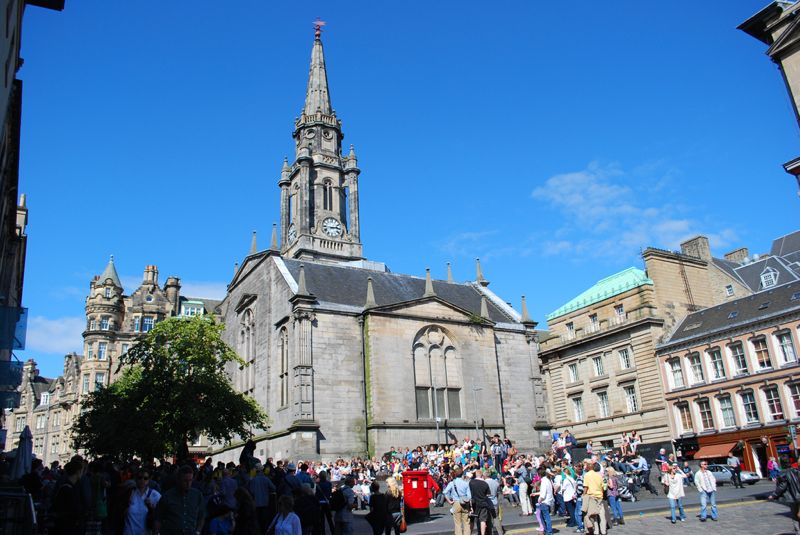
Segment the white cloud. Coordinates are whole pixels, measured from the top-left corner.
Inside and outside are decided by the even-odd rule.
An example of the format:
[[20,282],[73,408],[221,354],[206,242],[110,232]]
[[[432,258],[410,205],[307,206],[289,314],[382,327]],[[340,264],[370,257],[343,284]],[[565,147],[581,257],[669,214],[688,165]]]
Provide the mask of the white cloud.
[[51,319],[41,316],[32,316],[28,320],[26,351],[49,353],[66,354],[73,351],[82,354],[83,342],[82,333],[86,326],[86,320],[84,316],[74,317],[66,317]]
[[649,246],[677,249],[682,241],[699,234],[708,236],[713,247],[724,247],[736,240],[736,233],[730,229],[710,228],[685,214],[692,209],[674,205],[664,201],[668,196],[662,191],[680,172],[672,168],[662,171],[664,161],[642,164],[629,173],[616,164],[604,166],[592,161],[584,170],[552,176],[531,192],[533,198],[544,202],[561,214],[562,223],[546,231],[548,235],[558,239],[543,240],[541,252],[546,256],[556,255],[633,257],[643,248]]

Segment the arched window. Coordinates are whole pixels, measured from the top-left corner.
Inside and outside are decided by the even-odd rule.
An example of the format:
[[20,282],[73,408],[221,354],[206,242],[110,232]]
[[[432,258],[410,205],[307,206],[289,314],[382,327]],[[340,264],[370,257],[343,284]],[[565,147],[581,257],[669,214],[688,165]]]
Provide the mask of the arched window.
[[323,184],[323,208],[326,210],[332,210],[332,184],[330,180],[326,180]]
[[241,390],[248,394],[253,395],[255,387],[255,326],[254,315],[251,309],[247,309],[243,315],[242,324],[242,341],[241,356],[246,363],[242,374],[241,383]]
[[461,400],[462,375],[460,359],[458,358],[456,348],[444,330],[438,326],[430,326],[421,330],[416,337],[413,346],[417,418],[421,420],[428,419],[462,419]]
[[288,406],[289,400],[289,339],[287,330],[285,327],[280,330],[279,337],[279,353],[280,361],[279,365],[280,395],[280,407]]

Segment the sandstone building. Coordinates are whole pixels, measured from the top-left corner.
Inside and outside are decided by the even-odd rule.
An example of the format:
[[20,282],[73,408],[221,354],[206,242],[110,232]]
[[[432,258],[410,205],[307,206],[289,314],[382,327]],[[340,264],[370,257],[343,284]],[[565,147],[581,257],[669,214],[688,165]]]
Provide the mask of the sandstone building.
[[[40,376],[35,362],[31,360],[24,364],[22,382],[18,389],[20,400],[18,408],[5,410],[10,432],[5,445],[6,450],[16,447],[20,432],[28,425],[32,431],[34,453],[47,462],[68,460],[73,453],[71,435],[72,425],[79,414],[81,397],[112,382],[115,378],[120,356],[125,353],[138,337],[152,329],[155,324],[169,317],[213,314],[220,301],[182,296],[180,278],[168,277],[164,285],[159,286],[157,266],[146,266],[141,285],[129,295],[125,295],[112,257],[101,275],[94,277],[90,282],[85,310],[86,324],[83,355],[71,354],[65,356],[63,374],[53,380]],[[198,441],[195,448],[205,451],[205,444]]]
[[786,269],[785,260],[770,256],[751,260],[746,249],[739,249],[719,258],[712,257],[707,237],[700,236],[682,243],[680,253],[647,247],[642,254],[645,270],[632,267],[605,278],[548,316],[549,335],[542,338],[540,355],[546,388],[551,425],[562,430],[568,428],[582,441],[591,441],[599,447],[620,447],[621,432],[637,430],[650,450],[669,446],[673,435],[668,420],[659,365],[655,357],[656,345],[665,339],[687,314],[709,306],[737,299],[759,290],[763,277],[769,278],[774,270],[780,280],[785,280],[795,272]]
[[745,467],[766,477],[767,458],[774,455],[786,468],[795,452],[788,427],[800,423],[800,368],[798,364],[798,327],[800,320],[800,231],[775,240],[770,253],[755,262],[744,263],[738,271],[743,272],[750,268],[753,293],[688,315],[677,327],[669,339],[657,347],[658,367],[665,387],[668,421],[680,453],[687,458],[721,460],[733,449],[743,460]]
[[[476,422],[488,431],[515,438],[522,450],[540,446],[548,423],[537,354],[535,324],[493,293],[478,268],[475,282],[460,282],[394,274],[382,263],[364,259],[359,214],[360,171],[353,147],[342,153],[342,124],[330,102],[322,43],[318,31],[313,44],[305,105],[292,134],[296,151],[292,162],[284,161],[278,184],[280,191],[280,246],[276,230],[270,249],[250,253],[239,267],[220,306],[227,340],[250,366],[230,370],[239,389],[252,395],[272,418],[268,430],[254,430],[259,458],[330,458],[337,455],[380,454],[391,448],[447,441],[475,433]],[[239,442],[217,450],[219,458],[237,458]]]

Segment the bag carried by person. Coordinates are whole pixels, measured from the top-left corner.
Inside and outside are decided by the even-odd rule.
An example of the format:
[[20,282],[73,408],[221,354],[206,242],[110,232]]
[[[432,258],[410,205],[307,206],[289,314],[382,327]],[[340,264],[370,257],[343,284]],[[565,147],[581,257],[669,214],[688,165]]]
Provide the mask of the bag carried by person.
[[347,506],[347,501],[342,491],[341,490],[337,490],[332,493],[330,500],[330,506],[331,510],[335,512],[343,509]]
[[404,513],[404,500],[401,500],[401,514],[399,528],[398,528],[400,533],[405,533],[407,530],[407,526]]

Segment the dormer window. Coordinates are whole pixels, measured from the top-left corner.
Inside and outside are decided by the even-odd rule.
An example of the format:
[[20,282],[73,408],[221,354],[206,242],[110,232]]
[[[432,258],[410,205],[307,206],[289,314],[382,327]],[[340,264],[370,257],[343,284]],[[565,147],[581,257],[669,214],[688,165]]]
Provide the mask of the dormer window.
[[105,298],[111,298],[111,288],[106,286],[104,294]]
[[41,394],[41,396],[40,401],[41,405],[49,405],[50,398],[50,394],[46,392]]
[[778,272],[774,268],[768,267],[760,274],[761,281],[761,285],[762,289],[770,288],[777,284],[778,276]]

